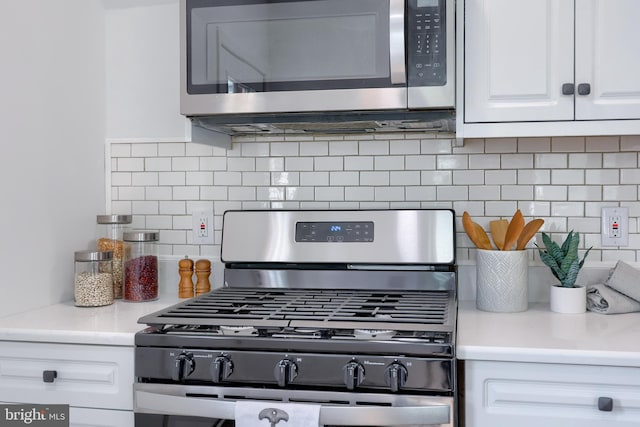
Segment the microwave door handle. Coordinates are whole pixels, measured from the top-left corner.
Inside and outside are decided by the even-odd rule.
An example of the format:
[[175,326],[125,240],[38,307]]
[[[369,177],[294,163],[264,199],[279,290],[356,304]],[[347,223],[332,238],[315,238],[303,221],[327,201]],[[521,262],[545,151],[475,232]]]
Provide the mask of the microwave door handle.
[[[451,421],[451,407],[446,404],[437,404],[433,405],[393,407],[349,406],[320,406],[320,425],[360,426],[430,425],[448,425]],[[135,390],[135,412],[142,413],[200,417],[218,419],[235,420],[235,401],[182,396],[160,392]],[[271,402],[272,406],[277,406],[277,402]]]
[[406,83],[405,54],[405,19],[404,6],[405,0],[389,0],[390,11],[389,28],[389,33],[390,77],[392,84],[402,84]]

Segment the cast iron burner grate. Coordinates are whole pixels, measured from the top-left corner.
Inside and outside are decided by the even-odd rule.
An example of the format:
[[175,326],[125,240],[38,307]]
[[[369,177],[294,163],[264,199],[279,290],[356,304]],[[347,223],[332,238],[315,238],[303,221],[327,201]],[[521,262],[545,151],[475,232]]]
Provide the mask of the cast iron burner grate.
[[175,325],[199,325],[271,327],[308,327],[350,329],[383,329],[421,331],[426,330],[447,330],[452,325],[455,308],[454,293],[447,291],[376,291],[309,289],[222,288],[141,318],[139,322],[154,326]]

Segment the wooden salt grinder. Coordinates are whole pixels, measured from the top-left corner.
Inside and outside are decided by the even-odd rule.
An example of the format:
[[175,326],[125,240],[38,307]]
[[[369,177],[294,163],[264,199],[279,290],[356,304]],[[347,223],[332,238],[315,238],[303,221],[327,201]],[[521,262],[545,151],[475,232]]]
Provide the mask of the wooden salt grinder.
[[179,273],[181,277],[178,293],[179,298],[192,298],[194,295],[194,284],[192,279],[194,262],[186,256],[185,258],[179,261]]
[[211,290],[211,285],[209,279],[211,272],[211,261],[204,259],[202,259],[195,262],[195,272],[197,277],[197,281],[195,287],[196,297]]

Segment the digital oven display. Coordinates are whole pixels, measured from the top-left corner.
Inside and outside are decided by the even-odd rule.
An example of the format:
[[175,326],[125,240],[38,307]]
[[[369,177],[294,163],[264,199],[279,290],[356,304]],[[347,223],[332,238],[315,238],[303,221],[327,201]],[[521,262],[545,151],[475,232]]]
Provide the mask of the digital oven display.
[[300,222],[296,223],[295,241],[300,242],[372,242],[374,239],[374,223],[369,220],[364,222]]

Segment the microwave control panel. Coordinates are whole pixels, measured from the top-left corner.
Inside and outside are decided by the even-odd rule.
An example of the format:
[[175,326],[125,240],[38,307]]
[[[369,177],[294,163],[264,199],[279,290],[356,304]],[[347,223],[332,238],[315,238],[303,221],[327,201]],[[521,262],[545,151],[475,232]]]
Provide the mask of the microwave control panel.
[[412,87],[421,86],[442,86],[446,84],[446,11],[445,0],[409,0],[407,14],[408,85]]

